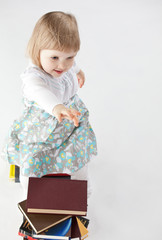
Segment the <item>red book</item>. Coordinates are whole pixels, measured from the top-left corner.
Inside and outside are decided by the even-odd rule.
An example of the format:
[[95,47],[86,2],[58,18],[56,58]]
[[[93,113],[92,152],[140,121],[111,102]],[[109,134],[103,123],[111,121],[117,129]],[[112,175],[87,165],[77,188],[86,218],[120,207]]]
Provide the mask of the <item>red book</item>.
[[87,181],[83,180],[58,179],[56,178],[35,178],[31,177],[29,180],[28,190],[27,205],[27,213],[40,213],[57,214],[80,215],[86,216],[87,210]]
[[55,174],[51,174],[43,175],[42,178],[47,177],[45,178],[49,177],[47,178],[54,178],[52,177],[59,178],[71,179],[71,175],[62,173],[53,173]]

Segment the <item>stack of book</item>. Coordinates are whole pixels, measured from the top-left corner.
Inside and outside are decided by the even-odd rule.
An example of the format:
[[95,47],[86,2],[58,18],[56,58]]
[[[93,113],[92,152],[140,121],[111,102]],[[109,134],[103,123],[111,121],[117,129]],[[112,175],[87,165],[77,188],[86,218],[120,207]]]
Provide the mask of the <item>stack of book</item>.
[[61,239],[68,240],[72,239],[78,240],[82,240],[88,237],[88,229],[89,220],[85,217],[87,213],[87,181],[83,180],[71,180],[69,175],[56,175],[40,178],[29,178],[28,192],[27,199],[17,204],[23,215],[23,222],[19,229],[19,235],[26,239],[32,240]]

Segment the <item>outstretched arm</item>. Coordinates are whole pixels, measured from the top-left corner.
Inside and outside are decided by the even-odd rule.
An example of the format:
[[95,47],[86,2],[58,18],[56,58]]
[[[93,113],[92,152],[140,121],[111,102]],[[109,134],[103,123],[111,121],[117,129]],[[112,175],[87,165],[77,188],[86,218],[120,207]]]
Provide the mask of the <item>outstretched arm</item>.
[[55,117],[56,117],[59,122],[63,121],[61,120],[65,118],[66,119],[71,120],[73,121],[75,126],[78,127],[79,125],[79,121],[78,116],[82,115],[81,114],[81,113],[74,109],[70,109],[66,107],[62,104],[59,104],[54,107],[52,112]]

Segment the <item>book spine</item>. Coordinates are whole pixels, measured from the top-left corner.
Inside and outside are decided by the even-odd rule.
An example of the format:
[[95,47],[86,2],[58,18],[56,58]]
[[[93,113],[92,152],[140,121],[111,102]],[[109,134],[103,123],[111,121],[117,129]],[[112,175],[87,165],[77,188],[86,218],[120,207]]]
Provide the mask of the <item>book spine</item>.
[[15,183],[19,183],[20,181],[20,167],[16,165],[15,166]]
[[20,232],[18,232],[18,235],[24,238],[24,239],[35,240],[39,240],[30,236],[28,236]]
[[9,178],[10,181],[16,182],[14,183],[19,183],[20,182],[19,178],[20,172],[20,168],[16,165],[12,165],[11,163],[10,167]]
[[9,179],[11,181],[15,181],[15,165],[10,165]]

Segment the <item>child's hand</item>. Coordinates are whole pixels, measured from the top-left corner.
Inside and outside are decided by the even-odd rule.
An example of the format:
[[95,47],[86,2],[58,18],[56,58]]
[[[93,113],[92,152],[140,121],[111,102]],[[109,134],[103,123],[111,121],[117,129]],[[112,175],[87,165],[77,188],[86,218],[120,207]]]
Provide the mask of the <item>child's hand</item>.
[[79,86],[81,89],[84,84],[85,80],[85,76],[83,71],[81,69],[79,73],[77,73],[77,75]]
[[81,113],[74,109],[72,109],[66,108],[63,104],[59,104],[54,107],[52,112],[59,122],[63,121],[61,120],[65,118],[66,119],[71,120],[73,121],[75,126],[78,127],[79,125],[79,121],[77,116],[81,115]]

